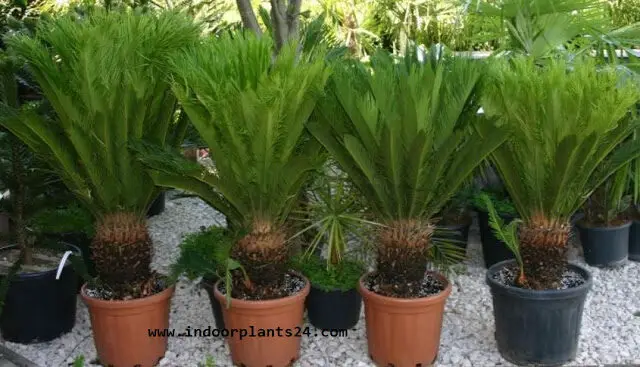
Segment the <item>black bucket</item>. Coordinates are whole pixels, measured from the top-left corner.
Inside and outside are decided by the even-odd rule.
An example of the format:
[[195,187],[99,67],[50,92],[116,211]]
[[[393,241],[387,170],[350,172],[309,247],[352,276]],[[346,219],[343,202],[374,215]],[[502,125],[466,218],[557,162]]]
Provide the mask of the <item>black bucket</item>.
[[163,190],[156,198],[152,203],[148,210],[147,215],[148,217],[152,217],[160,214],[165,211],[166,203],[166,194]]
[[215,297],[213,288],[218,279],[202,279],[201,284],[202,287],[208,294],[214,318],[216,327],[219,330],[223,330],[225,327],[223,315],[222,310],[222,306],[219,301]]
[[[489,223],[489,216],[486,211],[478,210],[478,223],[481,239],[483,256],[486,268],[489,268],[495,264],[503,261],[515,258],[513,252],[507,247],[505,243],[496,238],[494,232]],[[503,222],[507,224],[514,220],[515,216],[501,215]]]
[[[60,279],[56,280],[57,269],[37,273],[21,274],[16,274],[10,284],[5,300],[4,307],[0,316],[0,330],[4,339],[12,342],[25,344],[50,341],[72,330],[75,324],[76,317],[77,289],[78,277],[68,259],[61,273]],[[65,245],[65,247],[81,255],[80,249],[72,245]],[[3,247],[0,252],[15,248],[15,245]]]
[[360,295],[356,288],[346,291],[338,290],[328,291],[312,286],[306,301],[309,321],[315,327],[319,329],[332,330],[340,330],[351,329],[358,323],[360,316],[362,304],[362,300]]
[[592,266],[603,267],[614,267],[622,265],[627,261],[629,253],[630,230],[632,222],[626,223],[620,226],[612,227],[587,227],[579,221],[576,225],[578,230],[586,263]]
[[516,260],[507,260],[494,265],[487,272],[486,281],[490,287],[493,300],[493,309],[495,321],[495,336],[499,352],[506,360],[517,365],[558,366],[576,359],[583,312],[586,296],[592,286],[592,276],[586,269],[570,263],[569,268],[584,277],[585,281],[582,285],[564,290],[531,290],[508,286],[493,280],[493,276],[504,267],[514,264]]
[[630,230],[629,247],[629,254],[628,259],[634,261],[640,261],[640,221],[633,220]]

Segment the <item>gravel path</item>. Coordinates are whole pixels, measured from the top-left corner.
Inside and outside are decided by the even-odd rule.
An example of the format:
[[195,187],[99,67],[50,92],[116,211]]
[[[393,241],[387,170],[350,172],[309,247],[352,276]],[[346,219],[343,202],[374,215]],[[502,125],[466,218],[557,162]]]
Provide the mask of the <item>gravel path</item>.
[[[631,262],[618,270],[601,270],[589,267],[594,277],[594,286],[587,299],[582,328],[578,357],[571,365],[577,366],[613,364],[640,365],[640,316],[634,316],[640,309],[640,263]],[[467,263],[459,268],[453,278],[453,291],[447,303],[438,366],[511,366],[498,354],[493,336],[493,320],[491,300],[488,288],[484,283],[485,269],[481,266],[482,258],[477,230],[472,229]],[[156,248],[154,262],[156,269],[166,271],[171,262],[178,255],[177,246],[184,234],[196,231],[201,227],[223,222],[221,216],[197,198],[178,198],[168,201],[165,213],[150,219],[150,226]],[[26,346],[5,342],[6,346],[44,367],[67,366],[78,356],[84,355],[87,367],[96,356],[86,307],[79,301],[76,326],[73,331],[52,342]],[[303,338],[301,358],[297,366],[373,366],[368,357],[363,318],[356,329],[345,338]],[[169,350],[160,365],[177,367],[204,366],[207,359],[215,366],[231,366],[226,345],[221,338],[172,338],[169,342]],[[179,282],[171,310],[171,327],[182,332],[187,326],[203,328],[215,324],[206,294],[191,283]],[[575,248],[571,257],[578,257]]]

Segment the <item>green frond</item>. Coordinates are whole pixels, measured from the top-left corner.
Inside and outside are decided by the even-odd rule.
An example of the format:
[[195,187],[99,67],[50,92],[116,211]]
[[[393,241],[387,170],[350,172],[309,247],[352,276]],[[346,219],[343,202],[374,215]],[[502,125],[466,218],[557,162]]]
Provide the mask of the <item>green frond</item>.
[[[282,49],[277,57],[273,58],[273,41],[267,37],[258,38],[252,34],[236,34],[204,39],[200,45],[190,47],[172,57],[173,90],[202,139],[208,145],[215,168],[215,174],[205,174],[192,181],[194,190],[189,190],[190,182],[180,182],[182,189],[195,192],[224,213],[234,213],[230,218],[239,227],[248,227],[257,218],[276,225],[283,223],[309,174],[324,162],[321,146],[307,134],[304,125],[314,108],[317,100],[322,94],[329,72],[323,60],[304,53],[298,58],[296,45],[292,44]],[[153,170],[164,170],[164,174],[173,174],[169,184],[175,184],[181,169],[148,165]],[[210,194],[215,192],[215,201]]]
[[158,15],[127,12],[105,12],[97,10],[84,18],[68,15],[40,21],[35,36],[19,35],[8,39],[7,43],[13,52],[24,59],[47,100],[51,103],[56,115],[55,120],[47,120],[28,110],[22,112],[17,123],[15,119],[2,119],[2,123],[40,155],[51,157],[50,161],[64,179],[70,189],[94,206],[96,212],[105,213],[123,210],[143,213],[155,196],[155,185],[126,147],[129,142],[144,139],[163,146],[171,130],[176,101],[166,77],[167,62],[169,54],[196,41],[201,30],[183,14],[175,12],[164,12]]
[[593,60],[577,60],[569,67],[565,61],[551,60],[541,68],[530,58],[518,58],[511,61],[496,61],[490,78],[486,84],[483,106],[488,117],[499,120],[504,129],[512,134],[508,142],[493,152],[492,158],[521,217],[526,221],[536,215],[543,215],[547,218],[567,221],[594,189],[629,160],[638,156],[640,149],[637,145],[617,147],[630,136],[639,123],[629,115],[640,95],[638,88],[628,81],[623,81],[617,71],[609,68],[597,69]]
[[371,204],[381,219],[388,220],[414,218],[430,218],[438,212],[453,195],[471,172],[488,154],[505,140],[506,134],[489,123],[485,123],[486,135],[477,134],[473,127],[479,121],[474,117],[478,109],[477,90],[484,65],[474,60],[459,58],[437,58],[431,53],[425,63],[420,63],[413,54],[399,61],[382,52],[372,57],[370,70],[358,62],[348,61],[336,63],[326,96],[321,101],[307,127],[324,146]]

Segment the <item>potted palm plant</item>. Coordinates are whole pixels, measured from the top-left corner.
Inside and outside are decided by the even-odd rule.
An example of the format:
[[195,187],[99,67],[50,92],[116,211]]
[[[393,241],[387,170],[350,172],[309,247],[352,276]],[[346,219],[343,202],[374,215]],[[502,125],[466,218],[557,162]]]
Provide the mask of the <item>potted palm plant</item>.
[[584,215],[576,225],[579,234],[585,260],[591,266],[612,267],[623,265],[628,259],[631,221],[626,217],[631,203],[631,196],[627,194],[629,174],[629,165],[626,165],[610,177],[598,188],[593,192],[584,204]]
[[438,218],[434,234],[434,237],[446,243],[453,245],[457,252],[451,260],[454,262],[460,262],[465,258],[469,235],[469,231],[472,223],[471,213],[469,209],[469,205],[471,196],[471,188],[467,183],[462,189],[457,192],[436,217]]
[[377,365],[415,366],[432,364],[437,356],[444,306],[451,289],[449,281],[440,273],[426,271],[434,227],[433,219],[453,196],[478,164],[494,149],[504,141],[506,135],[494,127],[486,127],[493,132],[482,137],[474,133],[477,105],[476,91],[482,72],[482,64],[466,58],[438,58],[438,52],[429,52],[423,64],[414,53],[398,60],[381,51],[371,58],[371,69],[356,61],[340,62],[334,66],[326,97],[322,99],[307,127],[324,146],[365,198],[381,228],[375,231],[377,254],[376,271],[363,275],[358,287],[364,301],[369,354]]
[[[360,319],[362,301],[357,289],[359,278],[367,271],[361,256],[357,256],[357,250],[365,250],[369,227],[373,223],[365,219],[364,210],[357,194],[333,168],[331,172],[320,178],[318,184],[312,192],[305,218],[310,224],[296,235],[303,234],[314,228],[315,234],[305,252],[295,259],[294,266],[311,281],[311,289],[306,304],[309,322],[318,329],[337,330],[352,329]],[[360,247],[348,248],[350,244],[354,246],[354,241],[360,241]],[[323,258],[322,246],[326,256]],[[367,252],[362,251],[361,255]]]
[[575,358],[585,298],[592,285],[591,274],[582,267],[567,262],[567,252],[572,216],[595,188],[627,162],[640,154],[640,146],[630,143],[619,146],[635,129],[637,122],[629,112],[640,96],[635,86],[622,82],[614,69],[597,70],[592,61],[575,59],[570,70],[565,60],[551,59],[542,67],[530,58],[517,58],[509,62],[496,60],[484,92],[483,106],[489,118],[497,119],[511,135],[507,142],[490,155],[521,218],[506,226],[493,210],[490,200],[486,200],[493,218],[493,226],[497,236],[515,250],[516,260],[507,260],[494,265],[487,272],[486,279],[492,293],[498,350],[505,359],[518,365],[560,365]]
[[247,272],[236,271],[233,277],[218,282],[214,287],[215,298],[222,301],[230,297],[229,307],[223,308],[225,326],[229,329],[249,330],[272,329],[288,330],[294,334],[275,338],[249,337],[235,333],[227,338],[234,364],[250,366],[267,365],[286,366],[298,358],[301,334],[294,332],[303,322],[304,302],[311,286],[304,276],[289,270],[290,250],[287,240],[293,235],[287,227],[289,215],[311,172],[319,169],[325,160],[319,144],[307,134],[304,125],[323,90],[328,73],[323,61],[303,53],[298,55],[296,44],[290,44],[281,49],[277,56],[273,56],[273,39],[250,34],[235,33],[203,40],[200,44],[172,57],[173,90],[208,149],[212,163],[210,167],[193,163],[176,153],[157,151],[151,144],[141,143],[135,147],[142,161],[149,166],[158,185],[184,190],[196,194],[224,215],[232,232],[245,232],[232,246],[231,257],[243,265]]
[[71,192],[91,211],[95,218],[95,235],[90,245],[98,279],[84,286],[81,295],[89,310],[98,357],[102,364],[120,366],[153,365],[163,356],[167,345],[167,338],[148,338],[147,329],[167,329],[170,301],[174,288],[162,275],[151,270],[152,243],[145,221],[146,210],[159,191],[141,165],[127,149],[127,142],[144,138],[159,144],[180,144],[167,138],[171,129],[181,130],[172,124],[176,102],[166,78],[166,63],[168,54],[197,41],[201,30],[186,16],[171,11],[156,15],[131,12],[112,12],[94,9],[80,16],[72,14],[40,22],[35,36],[18,35],[5,41],[14,54],[22,57],[55,113],[55,118],[45,118],[24,107],[16,118],[0,120],[6,127],[53,167]]

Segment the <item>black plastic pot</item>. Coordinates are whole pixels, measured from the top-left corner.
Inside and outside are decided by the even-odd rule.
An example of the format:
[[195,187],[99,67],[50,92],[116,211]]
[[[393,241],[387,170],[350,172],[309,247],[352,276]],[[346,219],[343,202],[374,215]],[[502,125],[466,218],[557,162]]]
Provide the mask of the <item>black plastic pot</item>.
[[[74,327],[76,318],[76,295],[78,278],[70,262],[68,260],[62,270],[60,279],[56,279],[57,269],[38,273],[18,274],[11,280],[0,319],[0,330],[4,339],[9,341],[23,344],[50,341],[69,331]],[[64,245],[71,250],[80,253],[80,249],[72,245]],[[15,245],[3,247],[0,252],[15,248]]]
[[345,291],[340,290],[326,291],[317,287],[312,284],[311,289],[306,301],[309,321],[315,327],[319,329],[332,330],[341,329],[341,330],[353,328],[358,322],[360,317],[362,302],[361,296],[356,288]]
[[[499,262],[515,258],[513,252],[509,250],[505,243],[496,238],[492,228],[489,226],[489,216],[487,212],[481,210],[477,210],[478,216],[478,222],[482,246],[483,256],[486,268],[489,268]],[[504,215],[500,215],[505,224],[510,222],[516,218],[514,216]]]
[[[437,225],[436,230],[435,236],[440,239],[444,241],[450,240],[452,245],[459,247],[462,251],[462,255],[466,255],[466,250],[468,243],[469,232],[471,223],[466,224],[448,225]],[[460,259],[461,262],[463,259]]]
[[149,208],[147,214],[148,218],[149,217],[155,216],[160,214],[165,210],[166,202],[166,194],[163,190],[153,202]]
[[494,265],[487,271],[486,280],[492,293],[495,324],[495,336],[499,352],[506,360],[517,365],[558,366],[571,361],[576,357],[585,299],[592,286],[592,276],[586,269],[570,263],[569,268],[584,277],[585,282],[577,287],[560,290],[545,290],[539,291],[519,288],[505,285],[493,279],[493,275],[500,271],[503,267],[514,264],[516,260],[507,260]]
[[202,279],[201,284],[202,287],[208,294],[214,318],[216,327],[219,331],[225,328],[224,320],[222,310],[222,306],[219,301],[215,297],[213,288],[218,279]]
[[629,243],[629,250],[628,248],[629,253],[628,258],[633,261],[640,261],[640,221],[634,220],[632,223],[630,230]]
[[601,228],[595,227],[588,227],[581,222],[577,222],[576,226],[578,230],[580,239],[583,249],[584,256],[586,263],[592,266],[603,267],[613,267],[621,265],[627,261],[629,252],[630,230],[632,222],[628,222],[622,225],[614,227],[605,227]]

